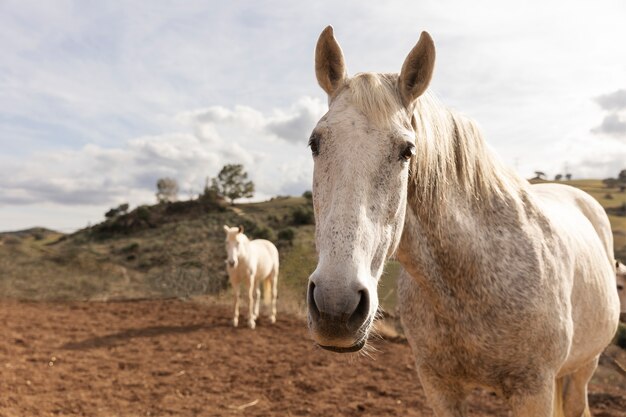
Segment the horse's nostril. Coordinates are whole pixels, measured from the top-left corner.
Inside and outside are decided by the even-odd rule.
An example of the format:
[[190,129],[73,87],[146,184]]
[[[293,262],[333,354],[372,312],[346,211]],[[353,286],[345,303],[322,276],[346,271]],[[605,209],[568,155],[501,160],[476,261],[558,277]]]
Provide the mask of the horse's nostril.
[[235,264],[234,260],[229,260],[228,262],[231,267],[235,265]]
[[319,320],[320,314],[319,310],[315,301],[314,290],[315,292],[315,285],[312,281],[311,283],[310,281],[307,293],[307,296],[309,311],[311,318],[315,321]]
[[359,302],[355,310],[349,318],[348,323],[349,327],[356,329],[360,328],[364,323],[367,319],[369,315],[369,296],[367,290],[359,290]]

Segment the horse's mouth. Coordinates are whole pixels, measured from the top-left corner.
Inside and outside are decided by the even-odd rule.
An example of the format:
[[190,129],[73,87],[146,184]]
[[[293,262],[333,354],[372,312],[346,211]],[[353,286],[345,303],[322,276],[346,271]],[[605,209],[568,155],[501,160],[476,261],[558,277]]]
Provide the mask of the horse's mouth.
[[359,351],[365,346],[366,342],[366,338],[363,338],[355,344],[349,347],[345,347],[327,346],[319,344],[317,345],[320,347],[326,350],[328,350],[337,353],[351,353]]

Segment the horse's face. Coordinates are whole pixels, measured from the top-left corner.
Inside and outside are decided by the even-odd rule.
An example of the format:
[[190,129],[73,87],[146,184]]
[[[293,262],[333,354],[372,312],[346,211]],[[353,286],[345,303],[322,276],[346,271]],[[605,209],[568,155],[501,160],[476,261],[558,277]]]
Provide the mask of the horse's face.
[[236,268],[238,264],[238,260],[240,255],[244,249],[242,244],[243,240],[243,229],[241,226],[237,227],[231,227],[224,225],[224,230],[226,234],[225,242],[227,254],[227,265],[231,268]]
[[[401,236],[405,213],[409,162],[415,152],[415,134],[411,126],[411,104],[425,89],[424,84],[414,98],[408,97],[406,106],[399,100],[392,122],[383,124],[372,124],[368,117],[356,107],[346,78],[341,51],[329,27],[321,34],[316,51],[316,65],[318,81],[331,98],[328,112],[318,123],[311,136],[309,144],[314,158],[313,199],[316,222],[316,238],[319,257],[317,268],[310,277],[308,291],[309,325],[314,339],[321,347],[338,352],[358,351],[364,346],[378,307],[377,286],[385,261],[397,247]],[[411,88],[415,88],[419,80],[411,82]]]

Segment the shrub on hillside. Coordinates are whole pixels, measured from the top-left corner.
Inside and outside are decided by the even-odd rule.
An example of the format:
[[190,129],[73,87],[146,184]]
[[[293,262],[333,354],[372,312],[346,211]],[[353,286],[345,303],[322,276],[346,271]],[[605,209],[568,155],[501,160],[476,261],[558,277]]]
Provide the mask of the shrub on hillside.
[[264,239],[272,241],[276,241],[276,234],[274,230],[270,227],[263,224],[259,224],[252,220],[247,218],[239,220],[241,221],[239,225],[243,227],[245,234],[251,239]]
[[293,228],[289,227],[279,231],[277,236],[280,241],[284,241],[289,243],[289,245],[292,245],[295,237],[295,231]]
[[275,241],[276,239],[276,234],[273,229],[267,226],[260,226],[255,229],[253,233],[251,233],[251,238],[258,239],[265,239],[271,241]]
[[136,210],[136,215],[139,220],[147,222],[150,220],[150,212],[149,207],[144,205],[139,207]]
[[314,215],[313,210],[308,207],[298,207],[293,211],[292,216],[292,221],[294,225],[310,225],[315,224]]

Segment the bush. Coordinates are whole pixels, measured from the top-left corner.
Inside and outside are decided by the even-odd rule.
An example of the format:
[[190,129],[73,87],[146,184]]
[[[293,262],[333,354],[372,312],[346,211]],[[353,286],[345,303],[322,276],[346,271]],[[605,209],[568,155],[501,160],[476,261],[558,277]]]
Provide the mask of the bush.
[[278,239],[280,240],[289,242],[289,244],[292,244],[295,237],[295,230],[292,228],[288,227],[288,228],[283,229],[278,232]]
[[254,221],[246,218],[247,219],[242,219],[240,224],[244,229],[244,233],[251,239],[264,239],[272,241],[276,241],[276,234],[274,230],[270,227],[262,224],[258,224]]
[[309,202],[312,201],[312,192],[310,191],[306,191],[302,194],[302,198],[303,197],[309,201]]
[[200,200],[209,204],[216,204],[220,201],[222,200],[217,189],[206,186],[203,192],[199,197]]
[[294,225],[309,225],[315,224],[313,209],[306,207],[299,207],[293,211],[292,216],[292,221]]
[[262,227],[258,227],[251,233],[251,237],[255,239],[265,239],[271,241],[275,241],[276,239],[276,235],[274,231],[274,230],[269,227],[265,226],[260,226]]
[[120,249],[122,253],[128,253],[135,252],[139,249],[139,245],[137,242],[133,242],[129,244]]
[[150,209],[146,206],[141,206],[136,209],[136,215],[139,220],[147,222],[150,220],[151,212],[150,214]]

